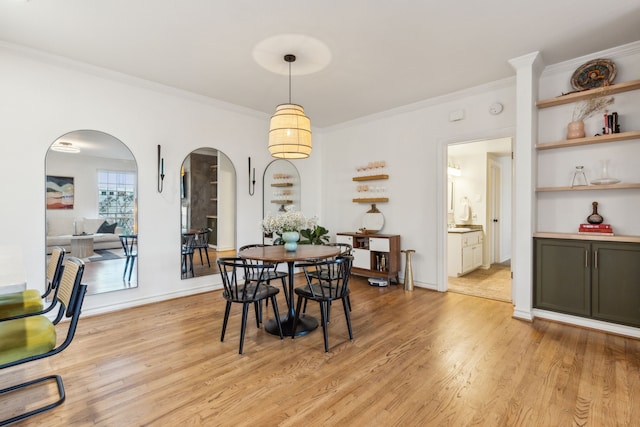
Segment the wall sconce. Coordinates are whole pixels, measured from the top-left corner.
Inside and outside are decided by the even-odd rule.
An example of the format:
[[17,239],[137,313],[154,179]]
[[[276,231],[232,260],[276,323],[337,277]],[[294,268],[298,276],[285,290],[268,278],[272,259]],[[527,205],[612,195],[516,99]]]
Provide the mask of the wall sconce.
[[448,175],[455,176],[461,176],[461,170],[459,166],[451,164],[449,164],[448,167]]
[[158,192],[162,194],[163,188],[163,181],[165,176],[164,171],[164,160],[161,155],[161,145],[158,144],[157,147],[158,169]]
[[[248,164],[249,184],[249,196],[253,196],[255,192],[255,182],[256,184],[255,175],[255,169],[254,167],[252,171],[251,163],[251,159],[249,156],[248,160]],[[253,177],[252,175],[253,172]]]

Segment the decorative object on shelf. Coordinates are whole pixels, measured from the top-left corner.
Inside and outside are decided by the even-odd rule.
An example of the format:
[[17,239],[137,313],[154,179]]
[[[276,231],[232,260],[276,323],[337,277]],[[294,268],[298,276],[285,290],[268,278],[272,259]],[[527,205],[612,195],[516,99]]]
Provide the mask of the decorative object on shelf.
[[618,133],[620,133],[620,127],[618,119],[618,112],[614,112],[611,114],[604,114],[604,125],[602,133],[604,135]]
[[570,122],[567,126],[567,133],[566,138],[571,139],[582,138],[586,136],[584,128],[584,120],[576,120]]
[[572,180],[571,185],[571,187],[582,186],[586,186],[588,183],[584,170],[584,166],[576,166],[574,171]]
[[591,181],[591,184],[596,185],[607,185],[619,183],[621,181],[618,179],[609,177],[609,161],[609,159],[601,160],[601,178],[597,179],[598,180]]
[[284,246],[286,251],[296,251],[297,249],[298,241],[300,237],[299,232],[295,231],[287,231],[282,233],[282,239],[284,242]]
[[310,120],[305,114],[302,106],[291,103],[291,63],[296,60],[295,55],[291,54],[284,55],[284,61],[289,64],[289,103],[278,105],[275,112],[270,121],[269,138],[269,150],[272,156],[276,158],[291,159],[309,158],[312,148]]
[[606,107],[614,103],[614,97],[596,96],[575,105],[572,117],[572,121],[568,124],[567,135],[567,139],[581,138],[585,137],[584,124],[584,120],[585,120],[602,111],[606,111]]
[[615,63],[607,59],[596,59],[587,62],[576,69],[571,78],[571,84],[574,89],[579,91],[589,89],[605,86],[613,83],[617,71]]
[[362,228],[359,229],[359,232],[363,234],[374,234],[380,231],[384,224],[384,217],[382,213],[377,209],[376,204],[372,204],[371,207],[363,217],[362,222]]
[[579,234],[603,235],[614,235],[612,226],[609,224],[602,223],[598,224],[580,224],[579,229]]
[[[365,166],[356,166],[356,177],[375,177],[384,176],[386,172],[386,161],[381,160],[379,161],[374,161],[370,162]],[[379,179],[384,179],[383,177]]]
[[603,223],[604,219],[603,218],[599,213],[598,215],[598,203],[599,202],[596,201],[592,202],[592,214],[587,217],[587,222],[590,224],[599,224]]
[[405,265],[404,280],[404,291],[413,291],[414,287],[413,275],[412,270],[412,254],[415,253],[415,250],[410,249],[406,250],[402,250],[401,252],[405,253],[406,257]]
[[165,176],[164,171],[164,160],[161,155],[161,145],[158,144],[157,147],[158,169],[158,192],[162,194],[163,188],[163,181]]
[[[255,182],[256,184],[255,175],[255,169],[254,167],[252,172],[251,161],[251,157],[248,157],[248,163],[249,183],[249,196],[253,196],[255,192]],[[253,175],[252,177],[252,173],[253,171]]]

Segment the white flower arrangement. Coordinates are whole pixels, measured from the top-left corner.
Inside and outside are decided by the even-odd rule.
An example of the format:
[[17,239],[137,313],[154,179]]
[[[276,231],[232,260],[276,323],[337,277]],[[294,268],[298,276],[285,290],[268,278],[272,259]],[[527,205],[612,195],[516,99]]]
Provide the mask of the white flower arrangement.
[[317,217],[313,217],[309,219],[305,216],[303,212],[294,210],[293,205],[286,208],[284,213],[274,216],[270,213],[261,221],[261,226],[264,233],[273,233],[281,235],[283,232],[294,231],[298,231],[309,228],[313,229],[317,224]]

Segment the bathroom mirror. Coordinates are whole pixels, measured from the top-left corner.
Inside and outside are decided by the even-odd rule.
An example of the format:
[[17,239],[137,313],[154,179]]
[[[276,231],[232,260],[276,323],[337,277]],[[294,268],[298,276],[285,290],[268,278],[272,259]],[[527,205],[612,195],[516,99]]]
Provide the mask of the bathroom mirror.
[[181,223],[181,277],[185,279],[219,273],[216,262],[218,257],[235,256],[236,236],[236,171],[231,161],[224,153],[212,148],[200,148],[190,153],[184,160],[180,171]]
[[[94,294],[138,287],[137,263],[137,163],[129,148],[121,141],[108,133],[92,130],[76,130],[63,135],[54,141],[47,152],[45,162],[46,226],[46,247],[47,259],[55,246],[64,247],[67,256],[74,256],[82,259],[86,264],[82,282],[88,285],[87,294]],[[129,257],[125,256],[120,235],[134,237],[133,253]]]
[[[297,210],[301,210],[301,185],[299,173],[296,167],[289,160],[277,159],[269,163],[265,170],[263,177],[263,218],[267,216],[269,213],[275,216],[279,213],[284,212],[287,207],[292,206]],[[264,243],[272,243],[271,236],[264,236]]]

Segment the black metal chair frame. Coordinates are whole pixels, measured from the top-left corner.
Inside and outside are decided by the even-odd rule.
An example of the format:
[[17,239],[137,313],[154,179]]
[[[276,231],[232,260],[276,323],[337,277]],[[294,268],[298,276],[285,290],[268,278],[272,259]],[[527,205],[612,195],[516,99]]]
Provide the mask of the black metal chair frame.
[[[225,314],[220,339],[223,343],[231,307],[234,302],[243,304],[239,350],[239,354],[243,354],[243,348],[249,305],[254,304],[257,326],[259,329],[262,322],[260,302],[265,299],[271,299],[273,309],[278,327],[280,338],[284,339],[276,297],[279,292],[279,289],[269,285],[266,279],[268,271],[275,266],[270,264],[253,265],[247,264],[243,258],[222,258],[217,260],[224,287],[223,297],[226,301]],[[246,279],[246,275],[251,273],[258,274],[255,281]],[[238,274],[241,270],[242,275]]]
[[[52,251],[52,257],[47,266],[47,286],[44,293],[39,297],[45,300],[53,291],[52,302],[39,311],[35,312],[24,313],[6,318],[0,319],[0,321],[4,320],[8,320],[30,316],[34,315],[45,314],[51,311],[57,304],[57,300],[58,286],[64,269],[63,264],[65,253],[66,253],[63,247],[54,247]],[[58,258],[54,260],[53,256],[57,253],[59,254]]]
[[124,271],[123,274],[123,280],[124,282],[128,269],[129,273],[127,281],[130,282],[135,261],[138,255],[137,250],[137,235],[120,235],[119,238],[126,258]]
[[[342,300],[350,341],[353,337],[350,315],[350,308],[348,304],[349,291],[348,287],[353,256],[345,256],[330,260],[295,264],[304,270],[307,285],[297,288],[293,291],[298,295],[297,305],[293,325],[294,331],[299,321],[303,300],[313,300],[319,302],[323,331],[325,352],[329,352],[328,339],[328,326],[330,314],[330,303],[338,299]],[[324,272],[327,274],[310,275],[310,273],[318,271]]]
[[[330,243],[326,246],[333,246],[341,248],[341,252],[331,259],[335,259],[339,257],[350,256],[352,252],[353,248],[350,244],[344,243]],[[331,279],[326,275],[330,272],[320,269],[315,271],[310,271],[309,274],[312,277],[318,277],[326,280]],[[307,303],[308,301],[305,299],[302,311],[302,313],[306,313]],[[349,296],[346,301],[351,312],[351,304]]]
[[188,273],[191,272],[191,277],[195,277],[194,271],[193,262],[195,239],[195,234],[182,234],[182,274],[184,278],[188,277]]
[[209,245],[210,236],[213,230],[210,228],[204,228],[196,235],[195,240],[194,249],[198,249],[200,258],[201,260],[201,264],[204,265],[202,255],[202,251],[204,248],[206,257],[208,263],[208,267],[211,267],[210,262],[208,251]]
[[[69,257],[65,262],[65,268],[59,285],[61,289],[57,296],[60,307],[58,315],[52,322],[56,326],[65,315],[70,318],[66,338],[61,344],[47,352],[0,364],[0,369],[3,369],[52,356],[61,352],[69,346],[75,334],[87,286],[81,283],[82,276],[84,271],[84,264],[79,258]],[[58,393],[58,399],[54,402],[1,421],[0,426],[10,424],[49,410],[61,405],[64,401],[66,396],[63,382],[60,375],[50,375],[22,383],[0,390],[0,398],[16,391],[52,380],[56,381]],[[20,322],[22,319],[0,320],[0,329],[3,322]]]
[[[286,281],[288,277],[288,272],[284,271],[277,271],[277,263],[273,263],[273,268],[266,272],[267,276],[266,277],[267,284],[270,284],[270,280],[281,280],[286,303],[288,308],[289,301],[288,292],[288,287]],[[239,248],[239,252],[250,248],[257,247],[264,247],[270,245],[260,244],[248,244],[250,245],[245,245]],[[260,265],[264,263],[262,261],[245,259],[247,264],[256,265]],[[257,276],[255,272],[250,272],[246,278],[251,281],[256,281]],[[266,306],[268,306],[268,300],[266,300]],[[263,275],[266,273],[262,273]]]

